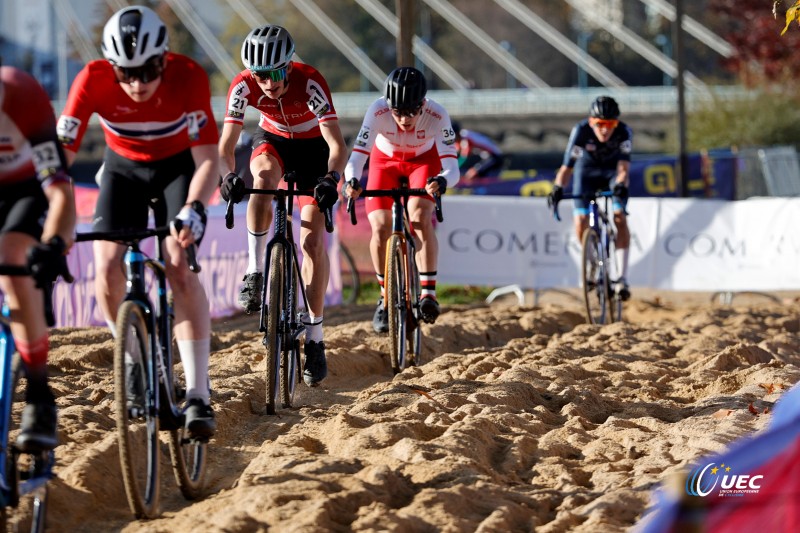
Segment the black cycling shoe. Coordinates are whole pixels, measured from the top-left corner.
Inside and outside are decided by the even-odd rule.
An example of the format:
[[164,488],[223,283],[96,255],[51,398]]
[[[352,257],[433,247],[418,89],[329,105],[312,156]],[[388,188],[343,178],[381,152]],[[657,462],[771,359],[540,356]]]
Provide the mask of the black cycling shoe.
[[627,282],[624,277],[612,282],[612,287],[615,293],[622,301],[626,301],[630,298],[631,294]]
[[372,323],[373,329],[376,333],[384,333],[389,331],[388,316],[387,310],[384,306],[384,299],[380,298],[377,304]]
[[318,342],[310,341],[304,344],[305,361],[303,375],[304,382],[311,387],[316,387],[327,375],[327,363],[325,353],[325,346],[323,341]]
[[440,313],[440,307],[438,301],[434,298],[429,296],[422,298],[420,305],[420,312],[423,322],[434,324]]
[[187,406],[185,410],[185,429],[192,438],[208,439],[214,435],[216,428],[216,424],[212,407],[206,404],[200,398],[193,398],[187,401]]
[[259,311],[261,304],[261,297],[264,283],[263,274],[259,272],[246,274],[243,279],[244,284],[240,290],[238,297],[238,304],[248,315]]
[[40,403],[28,403],[23,409],[19,435],[16,440],[16,446],[21,452],[31,453],[52,450],[58,445],[56,407],[54,402],[45,401]]

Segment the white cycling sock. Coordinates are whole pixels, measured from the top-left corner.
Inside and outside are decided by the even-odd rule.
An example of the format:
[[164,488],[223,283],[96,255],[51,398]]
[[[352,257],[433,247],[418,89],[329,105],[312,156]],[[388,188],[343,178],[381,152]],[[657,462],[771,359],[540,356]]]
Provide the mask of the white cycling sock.
[[200,398],[206,404],[210,404],[209,380],[208,375],[210,344],[210,338],[196,340],[178,340],[177,344],[184,370],[186,385],[186,399]]
[[106,322],[111,332],[113,338],[116,339],[117,335],[116,330],[116,323],[110,319],[106,318]]
[[304,324],[306,328],[305,337],[305,342],[323,342],[323,331],[322,326],[323,320],[323,316],[316,316],[309,312],[307,323],[304,319]]
[[621,271],[621,275],[617,277],[624,277],[627,281],[627,277],[629,258],[629,248],[623,249],[616,249],[617,261],[617,265]]
[[265,252],[268,239],[267,238],[268,231],[258,232],[255,233],[248,229],[248,264],[246,274],[258,272],[263,272],[265,265]]

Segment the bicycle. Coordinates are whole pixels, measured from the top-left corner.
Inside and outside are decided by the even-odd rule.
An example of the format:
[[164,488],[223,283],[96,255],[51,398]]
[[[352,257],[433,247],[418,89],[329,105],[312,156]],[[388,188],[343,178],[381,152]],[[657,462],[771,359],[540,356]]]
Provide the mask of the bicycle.
[[[613,195],[612,191],[596,191],[585,196],[589,201],[589,225],[582,235],[581,277],[586,312],[589,324],[605,324],[622,320],[622,298],[613,290],[610,270],[620,273],[616,260],[615,248],[616,230],[612,220],[607,215]],[[561,221],[557,204],[552,206],[554,217],[557,221]],[[578,195],[564,194],[563,199],[585,198],[584,194]],[[604,199],[602,208],[596,201],[600,198]]]
[[[32,495],[32,507],[31,532],[44,532],[46,519],[48,487],[48,481],[54,477],[55,454],[53,450],[31,453],[21,452],[10,439],[12,429],[19,426],[19,417],[12,415],[15,395],[22,392],[17,390],[19,380],[24,374],[23,366],[19,357],[15,357],[15,345],[10,326],[10,309],[4,300],[0,314],[0,397],[0,530],[6,531],[7,511],[9,507],[17,508],[23,495]],[[52,307],[52,285],[43,289],[46,324],[50,327],[56,325]],[[0,265],[0,276],[29,276],[32,272],[24,266]],[[62,275],[67,282],[73,281],[71,276],[67,270]]]
[[[181,405],[186,391],[174,373],[172,328],[173,314],[171,295],[168,291],[162,248],[164,238],[170,234],[170,227],[165,226],[156,228],[78,233],[75,242],[101,240],[116,242],[127,246],[123,262],[126,270],[127,288],[125,299],[119,309],[116,324],[117,336],[114,347],[114,402],[122,477],[130,509],[137,518],[152,518],[158,515],[160,486],[159,431],[168,431],[170,458],[177,485],[185,498],[191,500],[199,499],[204,492],[208,439],[192,437],[184,430],[185,416]],[[155,260],[141,250],[140,241],[157,236]],[[186,248],[190,269],[199,273],[193,246]],[[157,298],[154,305],[149,296],[148,280],[155,279]]]
[[[390,359],[392,370],[396,374],[405,369],[407,365],[416,366],[421,364],[421,320],[420,302],[421,288],[419,271],[415,260],[417,249],[416,238],[411,229],[407,205],[408,199],[413,196],[429,196],[425,188],[408,188],[408,178],[401,178],[398,188],[386,189],[362,190],[358,197],[389,197],[393,198],[392,211],[392,233],[386,243],[386,258],[384,274],[385,304],[387,311],[391,344]],[[353,199],[349,198],[346,206],[353,226],[357,223]],[[443,218],[440,195],[434,195],[437,221],[442,222]],[[356,187],[358,183],[351,179],[349,185]]]
[[340,268],[342,284],[342,305],[352,305],[356,303],[360,294],[361,286],[360,281],[360,277],[356,263],[351,253],[344,243],[340,241],[339,245],[340,263]]
[[[283,408],[289,408],[293,405],[297,386],[301,378],[302,366],[300,356],[299,337],[306,331],[302,319],[304,312],[298,311],[298,285],[303,309],[309,308],[304,285],[298,282],[301,278],[297,249],[292,229],[292,216],[295,196],[313,196],[314,192],[297,190],[295,174],[290,172],[284,175],[283,179],[288,185],[286,189],[262,189],[244,188],[244,194],[254,194],[273,195],[276,204],[273,220],[273,235],[266,246],[266,258],[259,324],[259,332],[265,333],[262,342],[266,349],[266,413],[272,415],[276,414],[276,405],[279,399]],[[233,208],[234,202],[229,200],[226,207],[225,222],[228,229],[234,228]],[[327,209],[323,211],[325,219],[325,227],[328,234],[333,231],[332,209]]]

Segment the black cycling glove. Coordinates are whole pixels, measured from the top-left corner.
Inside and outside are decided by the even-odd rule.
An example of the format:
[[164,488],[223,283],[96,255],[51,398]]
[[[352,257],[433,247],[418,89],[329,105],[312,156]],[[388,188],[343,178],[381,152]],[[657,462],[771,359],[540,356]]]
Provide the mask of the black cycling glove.
[[553,208],[558,205],[558,204],[563,198],[563,188],[559,185],[553,185],[552,189],[548,196],[548,207]]
[[428,178],[427,183],[429,184],[435,181],[438,185],[439,189],[438,194],[440,195],[444,195],[446,191],[447,187],[447,183],[446,179],[442,176],[434,176]]
[[220,185],[220,192],[222,197],[226,202],[231,200],[235,203],[239,203],[244,197],[245,185],[244,181],[236,174],[231,172],[223,179]]
[[337,188],[339,179],[340,178],[339,173],[335,171],[331,171],[326,176],[319,178],[318,183],[314,189],[314,198],[320,210],[321,211],[332,208],[338,198],[338,192]]
[[27,257],[28,268],[29,268],[38,288],[43,289],[55,282],[59,275],[65,274],[65,278],[70,274],[67,266],[65,252],[66,246],[62,238],[58,236],[54,236],[46,243],[39,243],[28,250]]
[[612,195],[624,201],[628,199],[629,195],[628,187],[623,183],[615,183],[613,190]]

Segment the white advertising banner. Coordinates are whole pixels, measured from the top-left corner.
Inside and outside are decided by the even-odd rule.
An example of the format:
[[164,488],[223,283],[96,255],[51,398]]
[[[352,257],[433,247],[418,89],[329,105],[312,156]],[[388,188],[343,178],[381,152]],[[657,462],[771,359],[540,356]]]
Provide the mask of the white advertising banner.
[[[795,230],[800,222],[800,199],[768,198],[734,202],[710,200],[655,198],[632,198],[628,207],[631,232],[629,279],[630,285],[682,291],[760,291],[798,289],[800,284],[800,233]],[[444,203],[445,221],[438,226],[440,252],[438,278],[445,283],[499,286],[516,284],[526,288],[576,287],[580,284],[580,245],[573,229],[571,201],[563,201],[560,207],[561,223],[554,220],[543,197],[507,197],[447,196]]]

